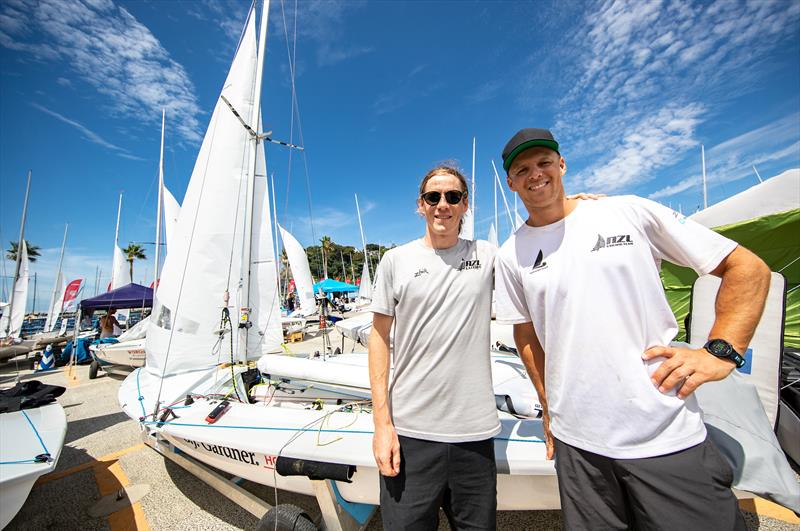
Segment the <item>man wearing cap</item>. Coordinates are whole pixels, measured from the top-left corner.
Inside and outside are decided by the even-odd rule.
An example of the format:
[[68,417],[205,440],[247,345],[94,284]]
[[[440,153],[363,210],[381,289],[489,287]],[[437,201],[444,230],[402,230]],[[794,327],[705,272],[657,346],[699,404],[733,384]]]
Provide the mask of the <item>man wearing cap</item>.
[[[708,437],[693,391],[705,382],[723,379],[744,361],[740,353],[745,352],[763,310],[770,279],[769,268],[745,248],[656,203],[634,196],[621,196],[590,202],[567,199],[562,181],[567,165],[551,132],[544,129],[521,129],[508,143],[502,153],[509,188],[520,195],[530,217],[499,250],[496,262],[497,321],[514,324],[515,342],[544,405],[549,458],[555,453],[564,521],[567,529],[689,528],[746,530],[731,489],[732,470]],[[658,270],[662,259],[723,278],[716,302],[716,319],[704,349],[668,347],[679,329],[663,292]]]

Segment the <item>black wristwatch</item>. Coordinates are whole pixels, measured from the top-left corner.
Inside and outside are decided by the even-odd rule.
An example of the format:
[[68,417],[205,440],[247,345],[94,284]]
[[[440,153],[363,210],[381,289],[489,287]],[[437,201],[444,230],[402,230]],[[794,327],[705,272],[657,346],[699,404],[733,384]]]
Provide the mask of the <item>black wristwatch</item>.
[[704,345],[704,349],[713,355],[719,358],[729,359],[735,363],[737,368],[742,368],[746,363],[745,358],[736,351],[730,343],[722,339],[711,339]]

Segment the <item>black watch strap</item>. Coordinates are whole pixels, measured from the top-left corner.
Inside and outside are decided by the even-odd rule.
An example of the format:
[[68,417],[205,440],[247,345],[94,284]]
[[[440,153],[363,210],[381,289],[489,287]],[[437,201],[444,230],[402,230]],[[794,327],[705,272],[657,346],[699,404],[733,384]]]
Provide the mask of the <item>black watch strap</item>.
[[735,363],[737,368],[742,368],[746,363],[745,358],[735,350],[731,344],[722,339],[711,339],[704,345],[704,349],[713,355],[719,358],[729,359]]

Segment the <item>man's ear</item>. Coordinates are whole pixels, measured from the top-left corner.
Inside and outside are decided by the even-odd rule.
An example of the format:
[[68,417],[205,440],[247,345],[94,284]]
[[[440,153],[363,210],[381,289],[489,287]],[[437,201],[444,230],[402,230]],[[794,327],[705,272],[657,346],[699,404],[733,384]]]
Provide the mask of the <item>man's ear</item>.
[[507,184],[509,188],[511,191],[515,191],[514,189],[513,182],[511,178],[507,176],[506,181],[507,179]]
[[424,211],[422,199],[417,198],[417,207],[416,211],[420,216],[424,217]]
[[561,175],[562,178],[566,173],[567,169],[567,166],[564,158],[562,156],[560,159]]

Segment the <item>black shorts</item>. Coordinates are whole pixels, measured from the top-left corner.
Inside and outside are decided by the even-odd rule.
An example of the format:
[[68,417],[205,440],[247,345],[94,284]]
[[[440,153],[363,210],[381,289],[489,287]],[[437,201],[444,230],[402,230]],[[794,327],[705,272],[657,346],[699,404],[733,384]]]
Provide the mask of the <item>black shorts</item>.
[[381,476],[380,493],[382,521],[385,530],[434,530],[438,527],[440,506],[444,511],[453,530],[480,529],[492,530],[496,528],[496,469],[493,438],[478,442],[455,443],[435,442],[399,436],[401,463],[399,476],[391,477]]
[[746,526],[731,488],[734,472],[708,437],[703,443],[679,452],[655,457],[636,459],[612,459],[573,447],[556,439],[555,465],[558,476],[563,518],[566,530],[628,529],[645,530],[677,530],[700,529],[707,531],[746,531]]

